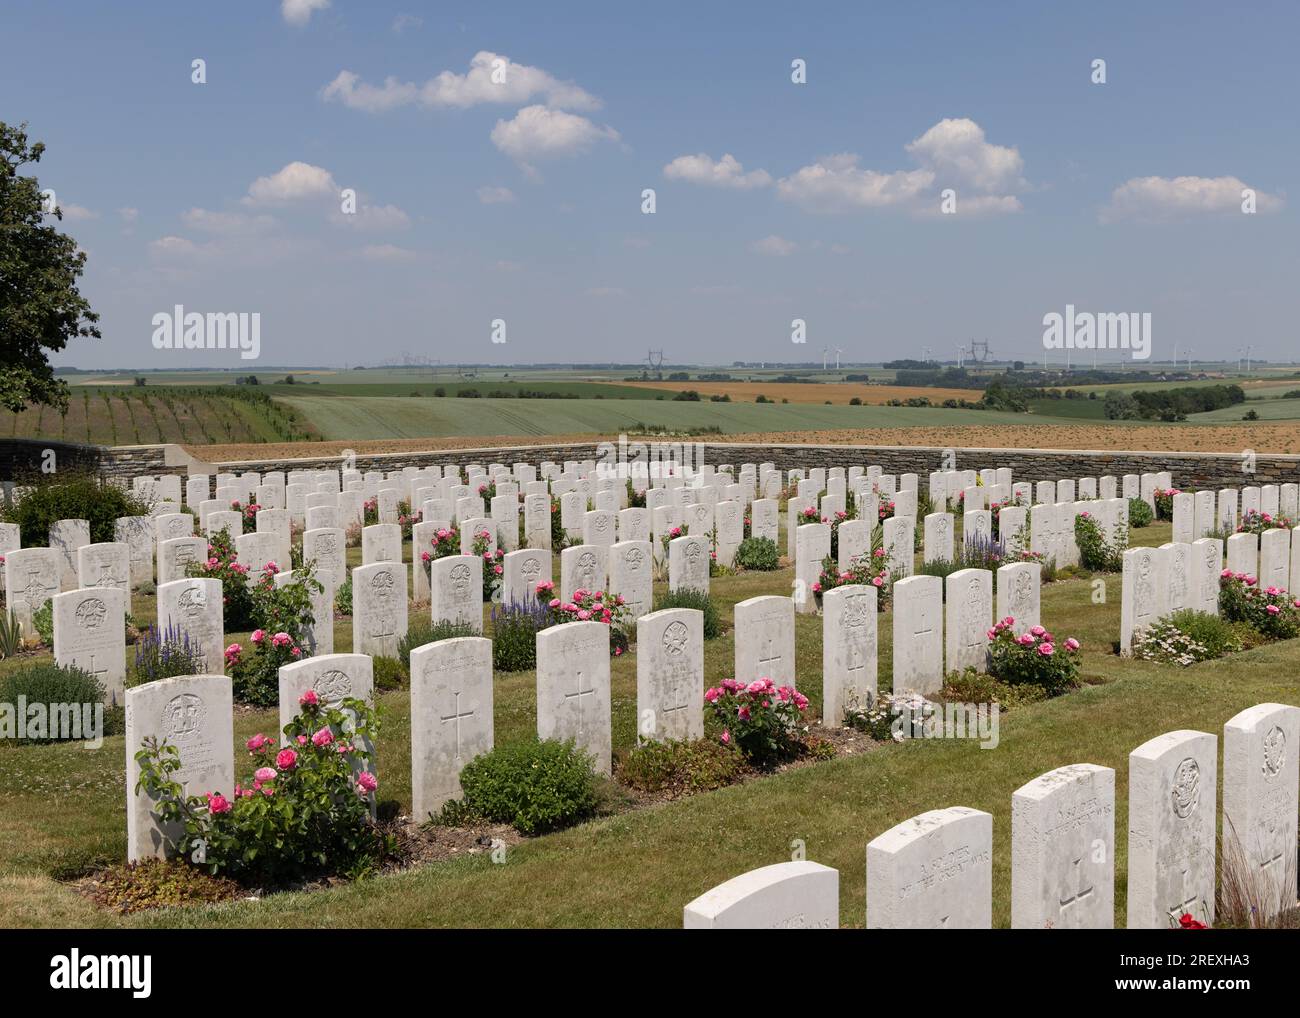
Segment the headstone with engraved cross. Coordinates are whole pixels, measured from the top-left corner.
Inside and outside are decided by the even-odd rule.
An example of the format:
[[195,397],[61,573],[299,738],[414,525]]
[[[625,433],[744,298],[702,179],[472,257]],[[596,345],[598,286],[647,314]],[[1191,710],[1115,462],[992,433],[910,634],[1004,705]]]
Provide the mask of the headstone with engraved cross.
[[125,590],[115,587],[94,587],[58,594],[53,599],[54,655],[57,665],[75,667],[92,675],[104,686],[104,702],[111,706],[122,704],[125,680],[125,616],[128,595]]
[[748,683],[758,679],[771,679],[776,686],[796,686],[795,653],[795,604],[793,598],[774,595],[766,595],[747,599],[736,604],[734,609],[735,635],[734,677],[738,681]]
[[438,641],[412,650],[410,658],[411,699],[412,815],[419,821],[438,811],[446,801],[461,796],[460,770],[475,757],[492,749],[494,737],[492,641],[479,637],[462,637]]
[[541,739],[574,739],[577,746],[591,754],[599,773],[611,774],[610,628],[601,622],[571,622],[545,629],[537,634],[537,732]]
[[637,621],[637,696],[638,738],[645,740],[690,740],[703,738],[703,612],[695,609],[674,608],[643,615]]

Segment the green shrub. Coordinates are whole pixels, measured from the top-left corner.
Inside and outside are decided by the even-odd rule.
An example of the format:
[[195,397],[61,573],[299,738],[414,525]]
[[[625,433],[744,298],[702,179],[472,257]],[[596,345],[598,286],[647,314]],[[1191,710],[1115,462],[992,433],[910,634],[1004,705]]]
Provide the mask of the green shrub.
[[1002,681],[993,676],[969,666],[962,673],[952,672],[946,678],[941,697],[946,701],[973,704],[986,704],[997,703],[1001,711],[1047,699],[1048,691],[1040,685],[1029,683],[1014,684]]
[[45,647],[53,647],[53,626],[52,599],[47,599],[41,606],[32,613],[32,624]]
[[703,613],[703,635],[705,639],[712,639],[721,635],[722,629],[720,615],[716,606],[708,594],[695,590],[682,589],[675,591],[664,591],[655,600],[654,607],[655,611],[671,608],[685,608],[699,610]]
[[136,644],[135,661],[126,678],[125,685],[129,688],[159,679],[184,675],[202,674],[207,670],[204,654],[190,646],[188,634],[169,626],[161,632],[155,624],[142,632]]
[[[53,709],[53,705],[75,705],[77,718],[82,726],[88,721],[93,725],[94,713],[88,717],[80,705],[103,703],[105,688],[95,676],[74,667],[60,666],[49,660],[27,665],[0,677],[0,704],[12,705],[15,712],[21,695],[30,709],[32,705],[44,705],[47,712],[47,722],[37,729],[29,712],[22,739],[17,738],[18,732],[4,733],[21,744],[46,743],[61,741],[55,737],[64,733],[54,731],[56,719],[62,731],[62,720],[68,717]],[[102,735],[120,734],[124,729],[122,712],[120,708],[105,708],[103,716],[104,728]],[[6,718],[7,710],[0,713],[0,733],[17,717]],[[92,738],[94,734],[81,727],[82,739]]]
[[1143,498],[1129,498],[1129,526],[1133,528],[1145,528],[1153,522],[1154,514],[1150,505]]
[[115,521],[120,517],[146,515],[150,508],[133,495],[114,485],[100,485],[94,477],[86,476],[63,480],[44,482],[39,481],[13,504],[0,511],[0,520],[20,525],[24,546],[47,546],[50,524],[63,519],[84,519],[89,522],[90,538],[93,543],[115,541]]
[[1244,649],[1247,641],[1242,631],[1248,627],[1224,619],[1217,615],[1186,609],[1173,612],[1168,619],[1175,627],[1206,649],[1210,657],[1218,657]]
[[670,794],[674,796],[711,790],[734,783],[746,769],[744,758],[734,746],[725,745],[714,739],[700,739],[689,741],[646,742],[630,750],[618,763],[618,777],[630,787],[645,792]]
[[352,588],[351,579],[349,578],[337,587],[335,595],[334,604],[335,611],[344,616],[350,617],[352,613]]
[[491,613],[494,667],[497,671],[512,672],[525,671],[536,667],[536,634],[554,624],[552,613],[546,605],[535,602],[529,602],[522,605],[514,604],[492,605]]
[[535,835],[574,824],[592,815],[599,802],[593,763],[589,755],[575,746],[573,741],[535,740],[506,744],[478,757],[463,768],[460,776],[464,807],[476,815],[495,822],[509,823],[524,835]]
[[374,688],[378,690],[389,691],[404,688],[409,684],[409,656],[405,662],[401,659],[382,656],[374,656],[372,660]]
[[747,570],[768,571],[776,570],[779,566],[779,554],[775,542],[765,537],[750,537],[744,539],[738,547],[735,557],[735,565]]
[[411,650],[427,644],[449,639],[465,637],[478,637],[483,635],[469,623],[444,621],[434,622],[428,619],[420,619],[409,624],[407,633],[399,642],[399,653],[402,664],[409,673]]

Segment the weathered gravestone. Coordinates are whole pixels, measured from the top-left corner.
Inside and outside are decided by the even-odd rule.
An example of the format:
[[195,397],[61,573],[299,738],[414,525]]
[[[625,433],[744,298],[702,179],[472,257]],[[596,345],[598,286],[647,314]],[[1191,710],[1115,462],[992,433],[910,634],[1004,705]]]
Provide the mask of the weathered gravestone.
[[420,821],[437,812],[447,801],[461,797],[460,772],[467,763],[494,747],[492,642],[482,637],[462,637],[438,641],[410,651],[411,705],[412,815]]
[[1012,630],[1018,637],[1033,627],[1041,624],[1041,565],[1036,562],[1022,562],[1000,567],[997,571],[997,620],[1014,619]]
[[104,702],[114,707],[122,702],[125,682],[125,620],[128,594],[118,587],[95,587],[58,594],[53,599],[53,648],[55,663],[65,667],[75,667],[91,675],[104,685]]
[[1133,636],[1167,614],[1169,571],[1168,554],[1156,548],[1143,547],[1128,549],[1123,553],[1122,577],[1121,632],[1120,637],[1121,655],[1130,655]]
[[540,739],[574,739],[577,747],[591,754],[597,772],[611,774],[610,628],[599,622],[571,622],[540,631],[537,636],[537,732]]
[[[372,705],[374,696],[372,657],[361,653],[329,653],[308,658],[280,667],[278,677],[280,733],[301,713],[300,699],[309,689],[314,691],[323,705],[337,708],[344,699],[357,699]],[[281,743],[288,741],[281,733]]]
[[478,632],[482,632],[482,614],[483,560],[475,555],[450,555],[432,562],[429,570],[431,618],[434,623],[445,622],[470,625]]
[[961,569],[945,577],[946,594],[945,617],[945,667],[947,671],[963,671],[969,667],[981,672],[986,670],[989,640],[988,633],[993,621],[993,579],[991,571],[984,569]]
[[157,589],[157,624],[160,632],[166,632],[170,626],[179,640],[187,637],[191,651],[202,656],[207,673],[220,674],[224,671],[224,631],[222,581],[217,579],[195,578],[183,578],[160,584]]
[[357,567],[352,571],[353,652],[395,658],[399,656],[399,643],[406,634],[408,626],[406,572],[399,561],[385,561]]
[[1224,868],[1249,888],[1268,918],[1296,903],[1297,814],[1300,809],[1300,769],[1296,750],[1300,743],[1300,707],[1267,702],[1247,709],[1231,718],[1224,726],[1223,820]]
[[683,929],[833,929],[839,926],[839,874],[836,870],[804,859],[765,866],[740,875],[708,891],[684,907]]
[[552,581],[552,559],[549,551],[533,547],[508,552],[502,557],[503,573],[502,602],[507,605],[529,605],[538,603],[537,584]]
[[686,590],[696,590],[706,594],[709,590],[710,552],[708,538],[689,534],[670,540],[669,545],[669,587],[671,591]]
[[217,793],[232,798],[234,782],[232,691],[230,679],[219,673],[163,678],[125,690],[125,732],[128,862],[166,856],[168,848],[184,834],[180,825],[163,825],[153,810],[154,801],[145,790],[136,791],[141,769],[135,757],[148,737],[177,748],[180,766],[168,778],[181,784],[183,795]]
[[920,575],[897,581],[893,587],[893,691],[900,692],[907,690],[923,694],[937,692],[943,686],[943,580],[936,576]]
[[78,549],[78,586],[83,587],[114,587],[130,594],[130,547],[124,542],[104,542],[85,545]]
[[1054,769],[1022,786],[1012,796],[1012,928],[1111,929],[1114,922],[1114,769],[1088,764],[1075,764]]
[[58,554],[61,590],[74,589],[77,585],[77,553],[79,548],[91,543],[89,521],[82,519],[65,519],[52,522],[49,527],[49,547]]
[[868,843],[866,850],[867,896],[866,927],[875,929],[991,929],[991,885],[992,815],[962,806],[929,811],[901,823]]
[[1163,929],[1177,926],[1178,918],[1185,913],[1212,926],[1215,906],[1216,858],[1216,739],[1209,733],[1183,730],[1160,735],[1135,749],[1129,756],[1129,783],[1127,921],[1128,929]]
[[823,722],[828,725],[842,725],[846,708],[864,708],[875,702],[877,695],[877,651],[878,647],[877,590],[874,586],[851,584],[832,588],[823,595],[823,639],[822,644]]
[[703,612],[695,609],[673,608],[642,615],[637,621],[637,700],[638,734],[641,739],[689,741],[703,737]]
[[796,686],[795,649],[795,606],[793,598],[769,595],[751,598],[737,603],[734,609],[735,635],[735,680],[748,683],[758,679],[770,679],[779,687],[785,685]]
[[649,541],[630,540],[617,542],[609,548],[609,594],[623,597],[629,624],[652,609],[653,563],[652,549]]

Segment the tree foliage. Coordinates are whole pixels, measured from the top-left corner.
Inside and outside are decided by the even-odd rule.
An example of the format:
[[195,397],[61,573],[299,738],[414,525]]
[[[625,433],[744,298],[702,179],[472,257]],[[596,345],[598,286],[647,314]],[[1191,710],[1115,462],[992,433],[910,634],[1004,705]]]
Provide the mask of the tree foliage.
[[16,413],[33,404],[45,404],[64,410],[69,399],[66,384],[55,377],[46,351],[62,351],[73,337],[99,337],[98,316],[78,290],[77,282],[84,269],[86,258],[74,239],[60,232],[48,219],[61,221],[64,213],[56,207],[47,216],[44,197],[35,176],[22,176],[19,171],[26,164],[39,162],[45,147],[43,143],[28,144],[25,124],[16,127],[0,122],[0,349],[0,405]]

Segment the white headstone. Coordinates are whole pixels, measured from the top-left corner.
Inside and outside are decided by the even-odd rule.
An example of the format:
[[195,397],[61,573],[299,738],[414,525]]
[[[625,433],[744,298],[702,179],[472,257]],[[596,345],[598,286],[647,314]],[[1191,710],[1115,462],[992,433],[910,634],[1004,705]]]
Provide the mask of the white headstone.
[[224,634],[222,581],[216,579],[184,578],[160,584],[157,589],[157,624],[160,632],[166,632],[170,626],[179,637],[187,637],[192,651],[203,656],[207,673],[220,674],[224,671]]
[[637,621],[637,701],[638,735],[643,739],[688,741],[703,738],[703,612],[693,609],[676,608],[662,610],[641,616]]
[[411,700],[412,816],[420,820],[439,810],[444,803],[461,795],[460,771],[477,756],[492,750],[494,741],[492,642],[479,636],[443,640],[413,649],[410,656]]
[[943,686],[943,581],[937,576],[920,575],[896,581],[893,586],[893,688],[895,692],[912,691],[923,694],[937,692]]
[[877,660],[878,644],[877,589],[870,585],[849,584],[826,591],[823,598],[822,683],[823,688],[822,715],[825,725],[842,724],[845,708],[865,707],[875,702],[877,695]]
[[406,573],[401,561],[384,561],[357,567],[352,572],[353,652],[395,658],[399,656],[399,643],[406,634],[408,626]]
[[769,865],[747,872],[711,889],[684,907],[683,929],[833,929],[839,926],[839,876],[838,871],[811,861],[800,860]]
[[537,732],[540,739],[575,740],[576,746],[592,755],[597,772],[611,774],[610,628],[601,622],[572,622],[551,627],[537,633]]
[[901,823],[868,843],[866,851],[867,909],[866,926],[873,929],[991,929],[991,895],[992,815],[962,806],[928,811]]
[[54,658],[57,664],[66,667],[75,667],[94,676],[103,686],[105,704],[116,705],[122,702],[125,680],[125,619],[128,597],[126,591],[116,587],[94,587],[58,594],[53,598]]

